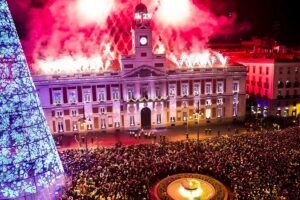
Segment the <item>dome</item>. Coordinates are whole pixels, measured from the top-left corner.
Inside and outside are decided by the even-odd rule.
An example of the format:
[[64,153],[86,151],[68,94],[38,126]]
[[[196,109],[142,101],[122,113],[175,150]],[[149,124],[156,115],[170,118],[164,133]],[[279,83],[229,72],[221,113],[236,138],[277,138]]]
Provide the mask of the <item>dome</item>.
[[135,13],[142,13],[140,12],[144,13],[148,13],[147,8],[143,3],[141,3],[137,5],[135,9]]

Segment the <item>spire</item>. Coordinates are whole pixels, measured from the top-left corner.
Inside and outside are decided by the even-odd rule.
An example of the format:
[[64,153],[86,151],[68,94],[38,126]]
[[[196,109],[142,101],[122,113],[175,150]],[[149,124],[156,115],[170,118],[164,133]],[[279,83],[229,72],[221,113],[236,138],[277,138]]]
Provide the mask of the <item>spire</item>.
[[35,87],[32,80],[24,54],[10,13],[7,4],[5,0],[0,0],[0,118],[0,199],[51,199],[54,191],[63,184],[64,174],[63,168],[51,134],[46,122]]

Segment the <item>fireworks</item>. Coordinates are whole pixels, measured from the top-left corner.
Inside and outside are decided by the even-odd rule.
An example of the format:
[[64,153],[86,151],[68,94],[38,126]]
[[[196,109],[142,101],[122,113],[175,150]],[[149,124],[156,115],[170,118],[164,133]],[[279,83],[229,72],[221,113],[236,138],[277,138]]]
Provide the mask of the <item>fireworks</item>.
[[191,10],[193,6],[192,2],[189,0],[159,0],[158,3],[157,7],[156,18],[159,22],[165,26],[173,26],[175,27],[187,24],[190,19],[192,12]]
[[105,63],[100,56],[95,55],[90,57],[71,56],[67,56],[59,58],[54,58],[48,57],[47,59],[38,61],[38,64],[44,74],[67,74],[86,73],[93,73],[97,72],[106,71],[109,69],[111,63],[108,59]]
[[77,0],[76,5],[76,10],[80,18],[81,19],[77,22],[82,23],[82,25],[89,24],[105,24],[107,18],[111,13],[115,5],[115,1],[113,0]]
[[[97,72],[112,70],[111,63],[119,63],[120,56],[133,53],[132,30],[133,21],[136,16],[134,12],[134,7],[141,1],[107,0],[58,0],[54,1],[46,1],[43,7],[27,9],[30,15],[28,25],[28,37],[22,41],[23,43],[26,55],[28,57],[34,72],[45,74]],[[221,54],[207,50],[205,46],[209,39],[213,36],[220,33],[224,30],[234,29],[234,19],[224,16],[216,16],[204,5],[197,1],[187,0],[144,0],[143,3],[147,6],[149,14],[146,17],[152,18],[151,27],[153,31],[153,52],[160,54],[165,53],[167,58],[181,68],[210,67],[214,65],[225,66],[227,61]]]
[[195,68],[210,68],[214,66],[221,67],[226,67],[227,61],[227,57],[225,57],[220,53],[206,50],[200,53],[189,53],[183,52],[178,59],[174,54],[169,54],[168,56],[171,61],[176,64],[177,67],[182,68],[194,69]]

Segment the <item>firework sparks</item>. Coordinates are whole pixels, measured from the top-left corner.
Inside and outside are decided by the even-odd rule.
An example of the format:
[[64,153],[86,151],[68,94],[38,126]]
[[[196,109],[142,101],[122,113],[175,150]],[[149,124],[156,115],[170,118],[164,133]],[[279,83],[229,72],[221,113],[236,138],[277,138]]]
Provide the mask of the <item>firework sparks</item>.
[[[60,0],[50,1],[44,1],[43,7],[33,8],[29,5],[21,7],[26,7],[30,16],[27,26],[29,31],[26,39],[22,41],[26,55],[35,73],[69,73],[82,72],[78,69],[84,69],[83,72],[88,71],[93,71],[112,70],[110,65],[115,61],[119,61],[120,55],[133,54],[132,25],[135,16],[133,8],[141,1],[107,0]],[[187,66],[191,68],[199,66],[203,67],[205,66],[209,67],[215,64],[226,65],[227,59],[220,54],[205,50],[205,46],[209,39],[216,34],[220,34],[224,29],[229,30],[234,24],[234,19],[224,16],[216,16],[206,7],[198,1],[186,0],[159,0],[155,1],[145,0],[143,2],[148,8],[149,14],[152,18],[153,40],[153,52],[160,54],[165,53],[167,58],[173,62],[179,67]],[[23,2],[19,4],[26,4],[27,0]],[[72,65],[77,67],[67,67]],[[97,67],[94,67],[96,62]]]

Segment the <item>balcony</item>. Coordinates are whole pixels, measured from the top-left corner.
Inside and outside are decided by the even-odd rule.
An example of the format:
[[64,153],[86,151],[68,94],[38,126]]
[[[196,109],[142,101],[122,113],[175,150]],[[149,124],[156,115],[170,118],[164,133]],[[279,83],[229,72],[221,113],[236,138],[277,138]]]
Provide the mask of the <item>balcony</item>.
[[74,105],[78,102],[75,100],[71,100],[70,99],[69,104]]
[[299,87],[299,83],[300,82],[296,81],[294,83],[294,88],[298,88]]
[[182,93],[182,97],[188,97],[188,94],[186,93]]
[[97,101],[101,103],[107,101],[104,99],[97,99],[99,100]]
[[54,102],[54,105],[57,106],[61,106],[62,104],[62,102]]

